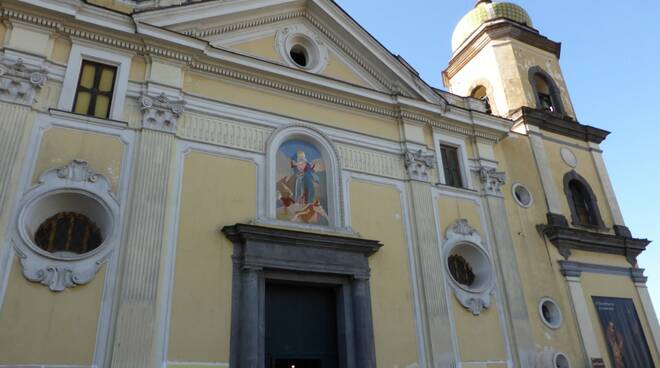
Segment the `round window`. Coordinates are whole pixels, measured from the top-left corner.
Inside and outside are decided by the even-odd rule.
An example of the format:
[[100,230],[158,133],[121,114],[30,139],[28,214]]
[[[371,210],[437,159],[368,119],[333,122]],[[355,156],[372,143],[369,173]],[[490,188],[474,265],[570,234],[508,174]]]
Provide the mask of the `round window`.
[[571,368],[571,366],[570,362],[568,358],[565,354],[559,352],[555,354],[554,359],[554,367],[557,368]]
[[542,320],[547,326],[553,329],[556,329],[560,327],[562,322],[562,315],[558,304],[553,300],[549,298],[542,298],[539,304],[539,313]]
[[300,24],[285,27],[277,31],[276,40],[277,49],[286,65],[293,67],[303,69],[308,72],[315,73],[321,72],[326,66],[328,62],[328,48],[322,40],[322,36]]
[[308,53],[306,49],[303,45],[297,44],[290,49],[289,54],[292,60],[298,65],[302,67],[307,67],[309,62],[309,57]]
[[21,216],[21,222],[20,231],[24,239],[29,240],[28,244],[37,251],[54,258],[69,259],[80,259],[88,256],[101,248],[106,238],[111,234],[114,227],[113,217],[109,208],[98,198],[94,194],[81,190],[67,190],[46,193],[27,204]]
[[472,292],[478,292],[487,288],[492,282],[492,267],[487,256],[483,250],[477,246],[469,243],[461,243],[454,246],[449,253],[447,259],[447,268],[452,279],[462,288]]
[[101,232],[97,225],[86,216],[75,212],[60,212],[45,220],[38,228],[34,236],[34,241],[38,247],[50,253],[65,253],[84,254],[97,248],[102,242]]
[[533,198],[530,192],[526,187],[519,183],[515,183],[512,187],[512,192],[514,200],[522,207],[527,208],[531,207],[533,203]]

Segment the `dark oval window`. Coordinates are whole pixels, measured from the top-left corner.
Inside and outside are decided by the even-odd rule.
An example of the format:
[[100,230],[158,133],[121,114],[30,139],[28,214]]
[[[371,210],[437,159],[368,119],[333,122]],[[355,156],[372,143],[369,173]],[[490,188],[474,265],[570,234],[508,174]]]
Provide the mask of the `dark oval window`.
[[475,275],[470,265],[466,259],[459,255],[452,255],[448,258],[448,262],[449,270],[451,275],[457,282],[461,284],[469,287],[473,284],[475,279]]
[[309,62],[308,58],[309,59],[307,51],[302,45],[297,44],[292,47],[290,51],[290,55],[292,60],[297,64],[302,67],[306,67]]
[[51,253],[70,252],[68,253],[83,254],[89,252],[99,247],[103,241],[101,232],[97,225],[86,216],[73,212],[60,212],[47,219],[40,225],[35,233],[34,239],[37,246],[46,251]]

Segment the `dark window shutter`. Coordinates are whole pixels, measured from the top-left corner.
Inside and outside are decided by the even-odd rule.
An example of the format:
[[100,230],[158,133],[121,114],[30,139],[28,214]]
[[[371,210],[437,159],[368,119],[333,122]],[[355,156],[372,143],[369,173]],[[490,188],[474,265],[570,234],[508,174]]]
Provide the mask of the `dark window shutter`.
[[441,157],[443,165],[443,169],[445,177],[445,184],[450,186],[457,187],[463,187],[459,160],[458,153],[458,149],[459,148],[445,145],[441,145]]

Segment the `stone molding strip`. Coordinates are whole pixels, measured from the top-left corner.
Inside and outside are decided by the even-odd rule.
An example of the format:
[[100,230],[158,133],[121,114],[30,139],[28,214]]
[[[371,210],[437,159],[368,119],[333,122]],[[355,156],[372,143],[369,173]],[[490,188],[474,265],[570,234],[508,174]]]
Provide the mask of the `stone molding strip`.
[[560,254],[568,261],[572,249],[600,253],[620,255],[625,256],[632,266],[637,266],[636,257],[645,250],[650,241],[646,239],[627,238],[620,236],[593,232],[585,230],[553,225],[546,225],[542,224],[537,226],[540,232],[548,238],[557,248]]
[[571,261],[563,260],[559,260],[561,274],[566,277],[580,277],[583,272],[603,274],[623,276],[628,276],[636,283],[646,283],[647,278],[644,274],[645,269],[634,267],[630,267],[630,268],[596,264]]
[[588,142],[593,142],[599,144],[606,139],[610,132],[605,130],[590,126],[581,124],[578,122],[565,117],[559,116],[546,111],[527,107],[523,107],[514,113],[512,117],[515,121],[514,125],[523,123],[536,126],[543,130],[554,133]]
[[[393,101],[387,103],[393,107],[389,108],[366,102],[358,102],[354,99],[348,99],[336,94],[325,93],[262,77],[260,75],[218,66],[207,62],[194,61],[193,56],[172,50],[140,42],[135,42],[96,33],[77,27],[66,25],[61,22],[42,17],[24,13],[16,10],[3,8],[1,14],[3,18],[10,18],[53,29],[67,35],[105,44],[140,54],[152,54],[176,60],[187,64],[193,69],[233,79],[311,98],[326,102],[367,112],[391,118],[400,118],[400,114],[395,107],[399,104]],[[472,128],[464,129],[449,125],[445,123],[424,117],[418,114],[407,114],[407,118],[423,123],[467,134],[471,134],[490,140],[498,140],[498,136],[495,132],[491,132],[485,127],[480,129],[471,122]],[[461,110],[466,110],[466,108],[455,105],[450,105]]]

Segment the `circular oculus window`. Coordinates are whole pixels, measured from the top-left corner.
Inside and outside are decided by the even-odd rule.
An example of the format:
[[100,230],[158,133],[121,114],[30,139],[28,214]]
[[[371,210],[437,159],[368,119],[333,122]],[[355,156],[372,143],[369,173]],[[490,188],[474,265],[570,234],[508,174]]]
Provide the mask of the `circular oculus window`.
[[517,204],[524,208],[528,208],[532,206],[533,202],[533,198],[530,191],[523,185],[519,183],[515,183],[512,187],[512,193],[513,197]]
[[19,227],[20,235],[33,250],[47,257],[64,260],[73,260],[85,258],[100,251],[106,240],[114,230],[114,222],[112,212],[102,200],[92,193],[76,189],[67,189],[48,192],[27,203],[20,215],[20,223]]
[[562,315],[558,304],[553,300],[549,298],[542,298],[539,304],[539,314],[542,321],[549,327],[553,329],[556,329],[560,327],[562,323]]
[[564,353],[558,352],[554,355],[553,361],[554,367],[557,368],[571,368],[571,366],[570,362],[568,358]]
[[451,248],[446,261],[448,271],[453,281],[460,287],[471,292],[480,292],[489,288],[493,280],[493,270],[490,262],[485,252],[477,246],[469,243],[460,243]]
[[300,25],[283,28],[278,32],[276,38],[278,49],[285,62],[290,66],[302,69],[313,73],[317,73],[324,69],[327,64],[328,54],[327,47],[321,42],[316,34],[305,27]]

